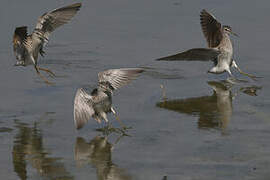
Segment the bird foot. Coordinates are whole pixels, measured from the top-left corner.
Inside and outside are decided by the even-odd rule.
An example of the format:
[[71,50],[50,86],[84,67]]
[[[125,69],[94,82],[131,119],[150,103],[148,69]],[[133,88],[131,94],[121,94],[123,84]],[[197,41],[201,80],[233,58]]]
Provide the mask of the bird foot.
[[50,86],[50,85],[54,85],[55,84],[51,82],[41,74],[39,72],[37,73],[40,77],[46,84]]
[[107,136],[111,134],[111,133],[115,133],[119,134],[123,136],[129,136],[131,135],[127,134],[127,131],[133,128],[131,127],[127,127],[123,126],[120,128],[115,128],[110,124],[106,126],[105,127],[96,129],[96,131],[102,132],[103,134],[103,135]]
[[51,70],[44,68],[38,67],[38,71],[39,70],[43,71],[50,75],[50,77],[56,77],[56,76]]

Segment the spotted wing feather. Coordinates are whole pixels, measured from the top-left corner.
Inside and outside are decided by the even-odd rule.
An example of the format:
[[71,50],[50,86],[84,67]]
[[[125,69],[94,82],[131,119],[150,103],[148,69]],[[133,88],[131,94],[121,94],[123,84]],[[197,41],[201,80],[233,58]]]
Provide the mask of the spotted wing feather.
[[136,78],[139,74],[139,73],[143,72],[143,69],[137,68],[123,68],[121,69],[112,69],[102,72],[101,72],[98,74],[99,84],[108,84],[112,87],[110,89],[114,90],[119,88],[127,84],[132,80]]
[[45,40],[45,42],[47,42],[50,34],[52,32],[57,28],[62,25],[68,23],[81,7],[81,3],[76,3],[71,5],[56,9],[50,12],[46,13],[45,13],[40,17],[39,18],[34,31],[40,38],[44,38]]
[[201,12],[200,17],[200,21],[202,30],[205,37],[207,41],[208,45],[209,48],[213,48],[217,47],[220,43],[222,39],[223,35],[222,34],[222,28],[221,23],[219,23],[213,15],[209,13],[205,10],[203,9]]
[[81,88],[77,90],[74,101],[74,122],[77,129],[79,129],[83,127],[94,114],[95,112],[93,108],[92,97],[92,96],[87,93],[84,89]]

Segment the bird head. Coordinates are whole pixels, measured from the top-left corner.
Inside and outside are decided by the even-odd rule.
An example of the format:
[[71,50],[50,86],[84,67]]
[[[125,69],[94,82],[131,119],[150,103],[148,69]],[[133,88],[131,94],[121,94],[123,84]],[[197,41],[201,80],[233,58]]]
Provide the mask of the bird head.
[[226,25],[224,26],[223,27],[223,31],[229,34],[231,34],[235,36],[240,37],[235,33],[233,32],[231,27],[227,25]]

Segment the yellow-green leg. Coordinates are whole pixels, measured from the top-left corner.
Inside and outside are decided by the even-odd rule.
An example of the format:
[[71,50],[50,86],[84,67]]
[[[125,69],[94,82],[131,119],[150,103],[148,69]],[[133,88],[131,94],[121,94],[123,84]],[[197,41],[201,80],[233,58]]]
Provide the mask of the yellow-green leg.
[[51,70],[44,68],[38,67],[37,66],[38,70],[44,71],[51,75],[52,77],[56,77],[56,76]]
[[40,72],[38,67],[36,65],[35,68],[37,73],[45,83],[49,85],[53,85],[54,84],[49,81],[48,80],[48,79],[43,76]]

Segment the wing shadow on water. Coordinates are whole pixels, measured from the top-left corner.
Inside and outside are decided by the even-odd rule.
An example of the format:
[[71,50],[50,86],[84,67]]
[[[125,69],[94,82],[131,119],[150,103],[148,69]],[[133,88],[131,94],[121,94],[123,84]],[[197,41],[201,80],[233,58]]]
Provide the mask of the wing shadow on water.
[[122,136],[121,136],[112,144],[109,142],[107,137],[99,136],[95,136],[88,144],[84,138],[80,137],[77,138],[75,148],[75,154],[74,154],[76,162],[78,167],[81,167],[86,165],[89,164],[96,168],[97,178],[99,180],[128,180],[132,179],[131,176],[126,173],[124,169],[120,168],[115,164],[112,161],[112,151],[114,146],[114,144],[115,146]]
[[174,111],[185,114],[197,116],[199,117],[198,122],[198,128],[204,129],[215,128],[225,130],[229,123],[231,118],[233,109],[232,104],[232,97],[231,86],[223,82],[209,81],[208,85],[212,87],[213,91],[212,95],[182,99],[168,100],[161,102],[159,102],[155,105],[158,107]]
[[[57,179],[68,180],[75,179],[70,174],[65,168],[63,163],[59,161],[63,158],[57,157],[49,157],[50,153],[46,149],[43,143],[42,132],[38,129],[36,125],[29,127],[29,124],[21,123],[17,120],[15,121],[18,132],[15,137],[14,142],[12,153],[13,162],[14,170],[17,174],[20,179],[23,180],[28,179],[29,176],[26,169],[29,169],[28,165],[31,165],[32,168],[36,169],[37,174],[41,177],[47,179]],[[33,174],[30,175],[33,176]]]

